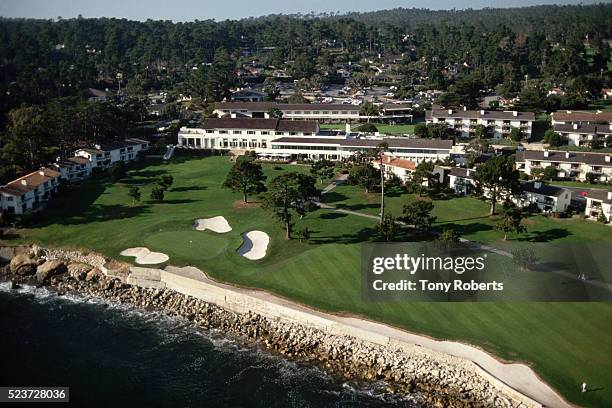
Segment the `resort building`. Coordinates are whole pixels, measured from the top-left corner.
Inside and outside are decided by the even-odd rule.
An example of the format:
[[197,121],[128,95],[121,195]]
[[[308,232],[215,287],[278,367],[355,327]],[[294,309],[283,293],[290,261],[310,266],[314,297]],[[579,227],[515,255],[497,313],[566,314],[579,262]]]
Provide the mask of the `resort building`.
[[84,157],[75,157],[63,159],[58,158],[56,162],[52,164],[60,174],[62,179],[70,182],[77,181],[87,178],[91,175],[92,167],[90,160]]
[[529,175],[533,175],[535,169],[544,169],[549,166],[553,166],[557,171],[557,177],[582,181],[586,181],[590,175],[595,181],[606,182],[612,180],[612,158],[610,153],[597,153],[554,151],[539,151],[525,150],[516,154],[516,164],[517,170],[524,172]]
[[205,119],[201,128],[181,128],[178,135],[178,147],[231,151],[237,154],[253,149],[261,158],[292,159],[302,158],[339,160],[360,153],[370,152],[383,142],[388,144],[390,154],[399,158],[411,160],[416,162],[442,160],[449,156],[454,143],[448,140],[414,139],[403,137],[392,138],[368,137],[344,131],[330,131],[320,130],[318,122],[280,119],[223,118],[219,119]]
[[476,183],[474,178],[475,170],[473,169],[469,169],[458,167],[453,167],[448,174],[449,187],[456,193],[454,194],[465,195],[469,194],[475,189]]
[[122,142],[118,142],[101,145],[96,145],[92,148],[86,148],[75,151],[75,157],[81,157],[85,158],[90,162],[91,168],[107,168],[117,162],[129,162],[137,159],[139,153],[149,149],[149,142],[145,140],[132,138],[126,139]]
[[552,126],[559,125],[588,124],[610,124],[612,121],[612,112],[605,112],[599,111],[595,112],[573,111],[558,111],[550,113]]
[[279,110],[283,119],[308,120],[316,120],[320,122],[337,123],[368,120],[402,122],[412,122],[411,106],[391,103],[379,105],[379,114],[371,116],[361,115],[361,106],[348,104],[327,104],[323,103],[303,104],[285,104],[273,102],[217,102],[214,112],[219,118],[238,118],[242,117],[253,118],[271,118],[271,112]]
[[514,200],[518,207],[527,207],[531,205],[536,205],[541,212],[548,213],[563,213],[568,209],[571,203],[571,191],[567,189],[546,184],[540,181],[530,181],[521,184],[522,194]]
[[586,198],[586,203],[585,214],[587,218],[598,220],[602,213],[608,223],[612,223],[612,191],[596,190],[591,190]]
[[503,138],[509,136],[512,128],[518,128],[528,140],[531,136],[533,123],[536,115],[532,112],[504,111],[468,110],[444,109],[438,106],[433,106],[432,109],[426,112],[426,122],[429,124],[442,123],[455,130],[460,136],[465,138],[474,137],[476,128],[479,124],[487,127],[493,138]]
[[556,124],[554,126],[554,131],[559,134],[564,141],[571,146],[585,146],[590,147],[594,143],[599,143],[603,148],[606,144],[606,139],[608,136],[612,136],[612,125],[608,124],[601,124],[581,123]]
[[[417,163],[413,161],[396,157],[386,154],[382,158],[382,165],[384,170],[385,176],[390,178],[393,175],[397,176],[404,184],[409,181],[411,173],[415,171]],[[380,160],[373,160],[372,162],[373,166],[380,170]]]
[[23,214],[38,211],[45,207],[47,202],[57,190],[60,182],[60,173],[54,170],[46,168],[41,169],[28,174],[0,187],[0,212],[6,212],[10,214]]

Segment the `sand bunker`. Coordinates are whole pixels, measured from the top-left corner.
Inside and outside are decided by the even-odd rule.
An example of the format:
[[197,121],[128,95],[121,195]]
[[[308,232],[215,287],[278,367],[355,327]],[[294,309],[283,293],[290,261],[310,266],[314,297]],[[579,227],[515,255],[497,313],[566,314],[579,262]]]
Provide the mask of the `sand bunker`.
[[153,252],[148,249],[149,248],[139,247],[129,248],[119,253],[123,256],[131,257],[135,257],[135,263],[142,265],[151,265],[163,263],[169,260],[168,255],[158,252]]
[[238,254],[243,256],[248,259],[253,260],[263,259],[266,255],[267,248],[270,240],[269,236],[265,232],[259,231],[250,231],[242,235],[244,242],[237,252]]
[[195,221],[194,225],[195,229],[199,231],[210,230],[217,233],[226,233],[231,231],[232,229],[226,219],[222,216],[218,216],[210,218],[204,219],[199,219]]

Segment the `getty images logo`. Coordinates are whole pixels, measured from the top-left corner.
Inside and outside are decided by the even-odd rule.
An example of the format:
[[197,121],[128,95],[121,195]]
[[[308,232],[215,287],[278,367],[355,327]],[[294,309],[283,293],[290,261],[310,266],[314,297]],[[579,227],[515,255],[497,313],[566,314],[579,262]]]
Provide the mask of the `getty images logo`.
[[467,271],[482,271],[485,267],[486,254],[479,257],[472,257],[468,256],[462,257],[425,256],[423,253],[419,256],[413,256],[406,254],[396,254],[395,256],[387,257],[374,257],[372,260],[372,272],[377,275],[383,274],[386,271],[396,270],[399,271],[405,271],[412,275],[420,271],[452,271],[457,274],[460,275]]

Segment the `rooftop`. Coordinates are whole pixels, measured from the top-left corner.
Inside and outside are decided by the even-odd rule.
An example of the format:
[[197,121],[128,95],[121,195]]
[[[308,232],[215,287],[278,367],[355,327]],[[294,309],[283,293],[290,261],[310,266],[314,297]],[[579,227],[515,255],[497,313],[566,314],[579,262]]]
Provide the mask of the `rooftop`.
[[610,160],[611,155],[603,153],[576,152],[554,151],[548,151],[548,157],[545,155],[546,151],[525,150],[521,152],[517,152],[516,157],[516,162],[523,162],[526,160],[532,160],[554,162],[583,163],[591,165],[612,166],[612,162]]
[[535,114],[532,112],[504,111],[469,110],[444,109],[439,106],[435,106],[430,110],[426,111],[426,117],[429,119],[435,117],[451,118],[470,119],[480,119],[503,120],[510,120],[535,121]]
[[202,128],[207,129],[242,129],[279,131],[292,132],[305,132],[316,133],[318,130],[318,122],[314,121],[300,120],[266,119],[258,118],[212,118],[203,120]]
[[596,134],[612,134],[612,129],[610,125],[602,125],[583,123],[575,125],[567,123],[568,124],[555,124],[553,129],[557,132],[564,133],[573,133]]
[[283,137],[278,139],[273,140],[272,143],[318,144],[326,144],[349,147],[375,147],[384,142],[391,148],[404,148],[450,150],[452,148],[453,142],[449,140],[423,139],[413,139],[400,137],[396,138],[373,139],[371,138],[341,138],[309,137],[305,138],[287,137]]
[[599,121],[608,122],[612,122],[612,112],[599,112],[577,111],[557,111],[551,113],[551,117],[553,121],[566,122],[595,122]]
[[54,170],[47,168],[43,168],[33,172],[12,181],[5,186],[0,187],[0,192],[16,196],[20,196],[35,189],[46,182],[51,180],[60,176],[60,173]]
[[547,184],[540,181],[531,181],[527,182],[523,182],[521,185],[522,191],[554,197],[558,197],[565,193],[570,191],[564,188]]
[[279,109],[282,111],[305,110],[315,111],[320,110],[359,111],[361,107],[349,104],[324,104],[320,103],[306,104],[286,104],[274,102],[243,102],[233,101],[231,102],[219,102],[215,103],[215,109],[224,110],[239,110],[262,111],[267,111],[271,109]]

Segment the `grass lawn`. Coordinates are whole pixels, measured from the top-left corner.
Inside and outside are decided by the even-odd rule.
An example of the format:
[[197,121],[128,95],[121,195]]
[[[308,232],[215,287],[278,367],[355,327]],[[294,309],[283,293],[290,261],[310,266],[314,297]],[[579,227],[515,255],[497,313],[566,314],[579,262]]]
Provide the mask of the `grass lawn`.
[[[392,125],[381,123],[375,123],[371,123],[376,126],[379,132],[389,134],[413,134],[414,130],[415,124],[400,124]],[[345,125],[343,124],[322,124],[321,127],[323,129],[338,129],[345,130]],[[358,124],[353,124],[352,126],[353,130],[363,123]]]
[[[243,206],[239,195],[220,187],[231,165],[226,157],[212,157],[192,160],[177,158],[170,163],[143,163],[140,168],[131,170],[121,183],[113,184],[95,180],[86,181],[65,192],[40,218],[40,224],[26,231],[26,239],[58,246],[95,249],[109,256],[121,258],[118,253],[128,247],[143,246],[169,254],[172,264],[198,266],[215,278],[236,284],[266,289],[324,310],[353,313],[439,338],[461,340],[477,345],[505,359],[529,362],[540,375],[572,401],[584,406],[611,406],[612,399],[612,303],[460,303],[366,302],[361,297],[360,243],[371,238],[375,232],[375,220],[319,209],[297,221],[298,229],[307,226],[312,232],[311,244],[284,240],[282,227],[255,203]],[[499,239],[501,235],[492,229],[493,221],[487,217],[488,204],[472,198],[458,198],[436,202],[437,222],[462,228],[465,237],[491,242]],[[564,228],[572,234],[554,238],[561,240],[612,238],[612,228],[570,220],[554,220],[541,217],[533,217],[526,221],[531,234],[542,234]],[[377,196],[366,196],[356,187],[340,186],[326,197],[327,201],[371,214],[377,213]],[[266,258],[258,261],[250,261],[234,253],[242,243],[241,233],[255,229],[265,231],[272,237]],[[219,215],[226,217],[233,229],[230,233],[199,232],[192,229],[194,219]],[[150,190],[162,174],[173,174],[175,183],[162,203],[148,202]],[[390,193],[388,209],[398,216],[407,195]],[[144,202],[132,208],[127,192],[130,185],[140,186]],[[287,170],[308,171],[306,166],[281,166],[280,170],[268,164],[264,170],[270,178]],[[578,392],[582,380],[601,390],[584,394]]]

